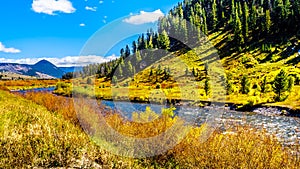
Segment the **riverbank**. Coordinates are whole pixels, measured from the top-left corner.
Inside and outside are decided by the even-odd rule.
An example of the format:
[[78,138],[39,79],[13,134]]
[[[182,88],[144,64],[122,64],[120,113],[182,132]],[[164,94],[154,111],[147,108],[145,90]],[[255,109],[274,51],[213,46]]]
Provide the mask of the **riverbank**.
[[[200,127],[207,120],[207,116],[211,114],[206,110],[220,111],[215,116],[214,122],[215,121],[223,132],[226,132],[229,128],[233,128],[241,126],[250,126],[259,130],[266,129],[268,134],[275,135],[283,144],[290,145],[300,145],[300,124],[297,116],[291,113],[290,109],[281,107],[261,106],[252,107],[246,110],[232,103],[215,103],[204,101],[201,107],[189,104],[186,101],[185,104],[174,105],[176,109],[174,113],[185,121],[190,124],[195,124]],[[163,104],[143,102],[135,102],[115,100],[109,99],[100,103],[113,109],[118,109],[125,118],[132,119],[132,112],[144,112],[148,106],[158,114],[164,106],[167,108],[172,106],[172,104]],[[51,98],[56,96],[50,94],[44,99],[37,99],[38,103],[43,105],[48,100]],[[39,98],[47,95],[44,93],[35,93]],[[55,108],[50,108],[59,112],[59,107]],[[34,100],[35,97],[29,96],[26,97]],[[62,114],[67,114],[67,110]],[[297,117],[297,119],[291,118],[293,117]],[[78,117],[74,117],[73,122],[76,118]],[[49,88],[45,88],[46,91]],[[57,106],[57,103],[53,104]]]
[[[32,167],[41,167],[50,168],[54,167],[101,168],[143,168],[147,167],[170,168],[192,168],[196,167],[205,168],[212,168],[241,167],[250,164],[253,166],[262,166],[262,168],[299,168],[300,160],[297,156],[290,156],[291,151],[288,149],[282,149],[282,145],[276,141],[276,139],[259,130],[252,130],[246,127],[239,127],[234,134],[229,134],[232,130],[231,128],[226,132],[215,131],[205,142],[199,142],[199,137],[206,129],[202,127],[193,127],[185,138],[167,152],[157,156],[139,159],[115,156],[94,144],[81,129],[71,124],[68,120],[64,120],[59,112],[53,112],[49,111],[54,106],[63,106],[60,109],[71,111],[72,102],[64,102],[70,100],[63,97],[57,97],[49,93],[31,93],[32,101],[25,100],[19,96],[12,95],[7,92],[0,91],[0,118],[3,125],[0,125],[0,135],[5,137],[0,138],[0,168],[15,167],[13,168]],[[154,121],[150,123],[140,124],[124,120],[116,114],[107,114],[105,120],[111,127],[119,132],[134,138],[145,138],[149,134],[158,134],[157,132],[162,131],[166,120],[169,126],[169,119],[166,117]],[[33,100],[40,101],[39,105],[35,104]],[[157,143],[164,143],[163,140],[158,140]],[[50,107],[47,111],[43,105]],[[140,116],[141,117],[146,117],[147,113]],[[51,99],[47,94],[51,95]]]
[[296,108],[291,108],[286,106],[274,105],[270,105],[270,103],[258,104],[250,105],[252,104],[245,104],[230,102],[215,102],[207,100],[192,100],[176,98],[162,98],[154,97],[150,98],[146,97],[137,97],[130,96],[132,97],[120,96],[105,96],[93,93],[93,92],[80,89],[74,93],[69,89],[67,93],[63,91],[65,90],[54,91],[55,94],[63,96],[70,97],[74,94],[80,96],[94,98],[101,100],[111,101],[126,102],[149,104],[154,104],[172,106],[187,106],[197,108],[201,107],[202,108],[207,107],[205,108],[212,107],[222,107],[227,110],[232,110],[242,112],[251,112],[268,116],[283,116],[296,117],[300,118],[300,109]]

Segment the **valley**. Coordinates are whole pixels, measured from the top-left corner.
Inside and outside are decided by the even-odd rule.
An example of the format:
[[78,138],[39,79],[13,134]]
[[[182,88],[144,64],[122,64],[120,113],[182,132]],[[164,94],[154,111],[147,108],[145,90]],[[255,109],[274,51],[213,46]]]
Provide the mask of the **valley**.
[[[8,55],[1,58],[0,70],[0,168],[240,168],[300,168],[300,3],[296,0],[263,0],[259,1],[217,0],[183,0],[172,5],[166,2],[159,2],[159,8],[153,12],[142,11],[138,14],[131,13],[127,18],[114,21],[110,24],[105,23],[115,17],[97,13],[98,7],[103,12],[108,9],[112,12],[112,7],[100,8],[110,2],[100,1],[97,6],[88,1],[84,2],[84,11],[77,9],[83,2],[76,2],[73,8],[71,1],[53,1],[51,7],[42,8],[45,4],[37,0],[32,3],[31,12],[46,15],[41,18],[43,22],[35,20],[38,24],[26,33],[34,38],[25,42],[18,40],[26,34],[20,34],[14,41],[20,48],[7,47],[0,41],[0,55]],[[102,50],[110,47],[104,45],[130,29],[134,30],[144,22],[154,24],[142,33],[118,41],[105,55]],[[83,37],[87,38],[88,30],[96,30],[94,16],[103,17],[103,27],[94,33],[86,43],[78,56],[72,55],[83,42]],[[25,51],[25,47],[44,34],[52,38],[42,38],[48,43],[32,46]],[[53,63],[45,59],[41,59],[33,64],[20,64],[20,62],[32,62],[35,58],[25,58],[33,51],[39,58],[52,58]],[[73,25],[83,18],[71,19],[76,11],[83,17],[85,12],[90,13],[85,21],[78,24],[76,29]],[[122,3],[122,10],[114,13],[127,12],[127,7],[134,11],[136,5],[126,5],[122,2],[113,1],[111,6]],[[100,41],[92,40],[104,31],[106,39]],[[5,45],[13,41],[6,37]],[[70,67],[61,67],[57,65],[73,65]],[[122,30],[117,30],[117,24],[121,25]],[[68,19],[63,14],[69,14]],[[59,23],[59,27],[52,26]],[[54,10],[57,6],[62,7]]]

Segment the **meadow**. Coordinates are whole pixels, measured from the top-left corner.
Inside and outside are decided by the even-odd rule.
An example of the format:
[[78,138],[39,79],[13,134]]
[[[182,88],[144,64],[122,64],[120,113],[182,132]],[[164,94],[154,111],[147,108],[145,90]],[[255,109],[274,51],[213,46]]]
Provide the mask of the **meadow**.
[[[39,79],[23,79],[25,80],[20,79],[18,80],[0,80],[0,87],[9,89],[10,90],[24,90],[36,88],[43,88],[56,86],[59,80],[57,79],[43,79],[45,80]],[[69,82],[67,81],[66,81],[64,82]]]
[[[75,111],[74,105],[72,99],[53,95],[49,93],[28,93],[21,96],[17,96],[4,91],[0,91],[0,117],[1,121],[0,132],[1,137],[0,168],[7,168],[58,167],[101,168],[209,168],[300,168],[300,160],[299,155],[292,155],[292,149],[283,146],[278,142],[274,136],[266,135],[264,131],[254,130],[246,126],[241,126],[235,129],[235,132],[228,131],[225,133],[217,130],[205,141],[199,141],[199,137],[209,129],[204,125],[199,127],[195,126],[182,126],[188,131],[181,141],[165,153],[151,157],[143,158],[133,158],[118,156],[109,152],[101,146],[101,140],[93,134],[106,127],[100,123],[95,126],[91,126],[86,120],[102,118],[115,130],[124,135],[136,138],[147,138],[161,133],[175,124],[182,124],[182,120],[178,117],[172,117],[172,110],[165,110],[162,116],[157,115],[149,109],[140,115],[133,114],[134,121],[129,121],[113,110],[109,111],[99,104],[99,109],[95,110],[91,105],[87,99],[81,101],[81,107],[84,112],[78,115],[78,110]],[[139,144],[133,145],[132,148],[142,148],[146,150],[152,147],[139,147]],[[106,141],[111,140],[118,140],[118,138],[112,138],[106,137]],[[161,140],[161,144],[167,146],[168,142]],[[77,119],[81,119],[81,124]],[[105,133],[107,137],[110,133]]]
[[[135,102],[185,104],[201,107],[211,103],[235,104],[239,108],[248,108],[270,106],[288,107],[299,111],[300,107],[300,62],[300,37],[299,26],[300,6],[297,0],[289,1],[276,0],[247,1],[185,0],[172,8],[165,16],[160,18],[154,32],[150,29],[120,51],[120,57],[105,63],[83,66],[82,71],[68,76],[73,80],[40,80],[14,76],[10,78],[5,74],[1,74],[0,89],[0,168],[154,168],[254,168],[258,169],[275,168],[300,169],[300,147],[296,143],[300,138],[288,127],[298,130],[297,126],[286,125],[284,129],[279,123],[279,132],[286,132],[289,137],[296,141],[290,145],[282,144],[277,136],[267,132],[261,122],[262,129],[256,129],[246,124],[228,126],[223,129],[213,130],[209,123],[205,123],[200,126],[189,124],[174,113],[174,108],[162,109],[160,115],[148,108],[142,113],[132,112],[132,120],[124,117],[116,110],[109,109],[101,104],[100,100],[118,100]],[[53,93],[26,92],[25,94],[12,94],[8,90],[21,90],[56,86]],[[275,115],[270,117],[278,120]],[[236,121],[232,116],[229,120]],[[95,47],[104,47],[95,44]]]

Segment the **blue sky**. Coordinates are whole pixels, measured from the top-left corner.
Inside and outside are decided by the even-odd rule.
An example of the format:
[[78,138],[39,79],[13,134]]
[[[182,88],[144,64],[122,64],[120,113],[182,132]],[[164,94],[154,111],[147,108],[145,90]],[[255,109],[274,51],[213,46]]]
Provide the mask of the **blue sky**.
[[[120,39],[121,43],[108,46],[104,46],[109,39],[117,39],[123,37],[115,32],[128,32],[136,27],[146,31],[148,27],[155,27],[157,18],[167,13],[176,4],[181,0],[83,0],[10,0],[8,1],[2,1],[0,7],[0,62],[4,62],[27,63],[32,64],[42,59],[47,59],[60,66],[71,66],[75,59],[82,54],[91,56],[86,57],[89,62],[102,62],[115,57],[119,54],[119,48],[127,43],[131,43],[132,39]],[[86,43],[90,46],[91,42],[98,45],[99,52],[94,52],[86,52]],[[106,37],[101,34],[108,34],[110,38],[107,37],[100,42],[100,38]],[[93,37],[98,37],[98,41],[93,41]],[[115,23],[119,22],[117,28]],[[114,32],[109,32],[115,28]]]

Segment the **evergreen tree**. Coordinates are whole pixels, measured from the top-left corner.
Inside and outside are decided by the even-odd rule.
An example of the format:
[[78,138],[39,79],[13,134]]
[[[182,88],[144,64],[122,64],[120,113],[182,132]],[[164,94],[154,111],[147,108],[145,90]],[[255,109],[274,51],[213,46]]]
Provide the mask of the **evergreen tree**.
[[125,57],[125,53],[123,47],[120,51],[121,58],[124,57]]
[[261,87],[261,91],[262,93],[266,93],[267,91],[267,80],[266,76],[265,76],[262,82]]
[[120,65],[118,66],[121,66],[122,69],[125,65],[123,57],[122,56],[119,60]]
[[244,3],[244,26],[245,30],[244,28],[245,31],[244,32],[245,38],[248,38],[249,34],[249,11],[248,6],[246,0]]
[[248,94],[250,92],[251,84],[249,79],[247,75],[244,75],[241,80],[241,90],[242,94]]
[[239,17],[238,12],[237,11],[236,14],[235,21],[236,19],[235,26],[235,30],[234,32],[236,44],[239,49],[244,43],[244,39],[242,31],[242,24]]
[[284,7],[283,0],[275,0],[275,10],[278,21],[281,22],[284,20],[285,16],[285,11]]
[[138,38],[138,50],[140,50],[140,51],[144,49],[146,49],[146,44],[144,36],[144,34],[142,34],[142,36]]
[[149,76],[152,76],[153,74],[153,70],[151,69],[150,68]]
[[192,70],[192,74],[195,78],[196,76],[196,74],[194,66]]
[[231,11],[229,23],[231,26],[234,26],[235,22],[234,24],[234,19],[236,16],[235,11],[236,13],[235,2],[234,0],[231,0]]
[[241,2],[237,2],[237,6],[236,4],[237,7],[238,15],[242,21],[243,17],[242,19],[243,13],[241,5]]
[[291,91],[294,86],[295,82],[295,78],[292,76],[291,75],[288,79],[288,91],[291,92]]
[[212,9],[212,17],[213,25],[213,29],[216,29],[217,23],[218,22],[217,15],[217,7],[216,0],[213,0]]
[[182,43],[186,43],[188,40],[188,34],[187,21],[185,19],[181,19],[180,22],[180,32],[179,32],[181,37],[183,38],[179,39],[184,42]]
[[280,72],[281,73],[278,73],[273,82],[273,86],[272,86],[275,93],[277,94],[276,101],[281,101],[282,99],[282,94],[287,91],[288,91],[289,87],[289,81],[287,73],[282,69]]
[[208,29],[207,24],[206,13],[204,9],[203,10],[203,27],[202,32],[206,35],[208,35]]
[[170,49],[170,40],[166,31],[165,30],[159,35],[158,39],[158,43],[161,49],[166,49],[166,50]]
[[206,96],[210,96],[209,95],[211,92],[211,88],[208,76],[205,80],[204,91],[205,89]]
[[128,74],[126,75],[129,76],[133,75],[133,67],[131,63],[131,61],[127,61],[129,62],[126,62],[126,66]]
[[135,62],[138,63],[142,60],[141,54],[140,51],[137,51],[135,55]]
[[130,53],[131,55],[130,49],[128,45],[126,45],[125,52],[125,58],[129,56],[130,56]]
[[137,46],[136,41],[133,41],[132,44],[132,50],[133,54],[135,54],[137,50]]
[[120,77],[124,76],[123,75],[123,71],[121,65],[119,65],[117,69],[117,75]]
[[155,33],[153,39],[153,48],[158,48],[158,37],[159,37],[158,33]]
[[183,12],[183,8],[182,3],[179,3],[178,7],[177,8],[178,13],[177,11],[177,13],[178,17],[183,18],[184,17]]
[[270,33],[271,23],[272,25],[271,21],[270,10],[267,10],[266,13],[266,27],[267,33]]
[[288,19],[291,13],[291,5],[290,0],[285,0],[284,7],[284,13],[285,19]]
[[154,48],[153,43],[153,39],[152,35],[150,36],[149,37],[148,44],[147,45],[147,49],[151,49]]
[[257,20],[257,9],[255,5],[253,5],[251,11],[250,18],[251,22],[250,20],[251,26],[252,31],[255,31],[256,30]]
[[195,15],[194,23],[196,27],[200,27],[201,25],[201,19],[200,18],[202,14],[201,4],[200,6],[199,2],[197,2],[194,7],[195,11],[194,9]]

